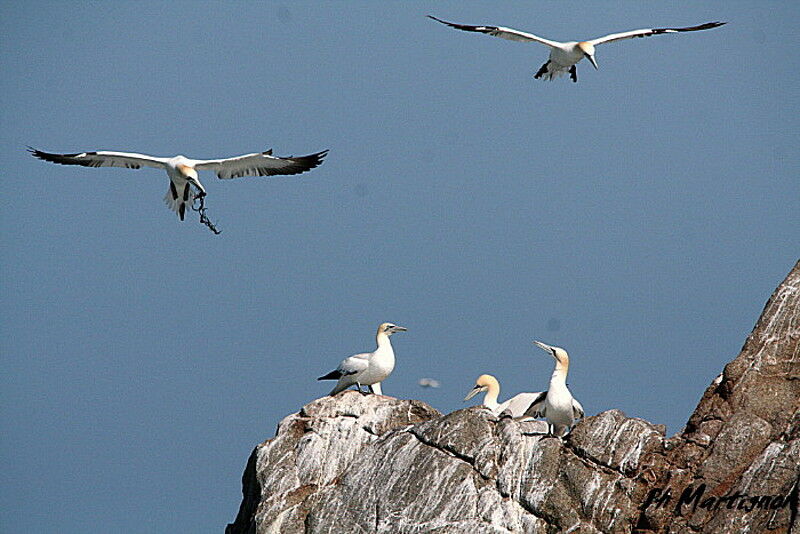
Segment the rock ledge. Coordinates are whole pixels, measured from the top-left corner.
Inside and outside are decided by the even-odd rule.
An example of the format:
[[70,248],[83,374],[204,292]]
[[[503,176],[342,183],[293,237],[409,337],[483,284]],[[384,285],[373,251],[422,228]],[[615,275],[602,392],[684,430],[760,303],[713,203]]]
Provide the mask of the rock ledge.
[[682,432],[667,440],[663,427],[611,410],[582,420],[564,440],[543,435],[543,422],[518,423],[507,418],[499,419],[478,406],[443,415],[423,402],[346,391],[337,396],[317,399],[281,421],[276,436],[255,447],[243,474],[243,499],[236,521],[226,527],[226,534],[249,534],[317,532],[411,533],[515,533],[796,532],[800,461],[800,261],[770,299],[741,352],[709,386]]

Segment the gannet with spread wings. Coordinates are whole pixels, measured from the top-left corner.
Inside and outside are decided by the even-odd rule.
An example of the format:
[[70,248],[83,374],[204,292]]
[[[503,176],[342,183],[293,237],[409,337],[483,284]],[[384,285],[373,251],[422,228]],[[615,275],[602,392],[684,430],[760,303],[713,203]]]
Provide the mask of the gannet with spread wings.
[[177,213],[183,221],[187,207],[191,207],[195,198],[203,198],[207,192],[198,179],[198,170],[213,170],[221,180],[247,176],[293,175],[305,172],[320,165],[328,151],[297,157],[274,157],[271,150],[223,159],[205,160],[190,159],[180,155],[173,157],[157,157],[135,153],[108,151],[85,152],[68,154],[59,154],[45,152],[28,147],[33,156],[46,161],[66,165],[77,165],[89,167],[119,167],[139,170],[142,166],[165,169],[170,180],[169,187],[164,199],[168,207]]
[[726,24],[725,22],[710,22],[691,27],[642,29],[612,34],[586,41],[579,41],[561,42],[549,40],[535,35],[510,28],[497,26],[476,26],[453,23],[428,15],[431,19],[454,28],[465,31],[478,32],[512,41],[540,43],[550,48],[550,55],[548,60],[533,77],[537,79],[541,78],[552,80],[568,72],[573,82],[577,82],[576,64],[583,58],[588,59],[596,69],[598,68],[595,58],[595,47],[599,45],[626,39],[673,33],[690,32],[711,29]]

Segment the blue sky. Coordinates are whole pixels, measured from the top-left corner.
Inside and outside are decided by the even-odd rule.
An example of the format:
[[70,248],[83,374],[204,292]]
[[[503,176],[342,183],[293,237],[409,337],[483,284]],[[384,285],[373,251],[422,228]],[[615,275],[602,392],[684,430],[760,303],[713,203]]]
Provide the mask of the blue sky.
[[[272,436],[279,419],[330,390],[331,384],[313,381],[350,354],[372,349],[376,325],[389,320],[410,328],[393,338],[399,363],[383,391],[396,397],[421,399],[446,412],[463,407],[461,400],[481,372],[498,376],[503,397],[546,388],[553,362],[530,343],[534,338],[565,347],[572,357],[569,385],[590,416],[613,407],[679,431],[707,385],[738,352],[770,293],[798,259],[798,55],[779,40],[795,34],[800,12],[797,3],[703,2],[597,4],[561,2],[247,3],[5,3],[0,6],[3,175],[2,350],[0,459],[6,467],[1,488],[0,530],[11,532],[218,532],[234,518],[240,501],[240,476],[253,445]],[[183,224],[161,202],[168,185],[162,171],[58,167],[29,157],[25,145],[56,152],[108,149],[212,159],[272,148],[278,156],[332,150],[323,166],[301,176],[221,181],[206,173],[209,215],[224,232],[215,237],[191,215]],[[579,83],[533,81],[547,49],[449,29],[425,18],[426,13],[462,23],[506,25],[562,41],[636,28],[730,21],[720,30],[611,43],[597,50],[598,71],[579,63]],[[436,391],[416,386],[422,376],[442,381]]]

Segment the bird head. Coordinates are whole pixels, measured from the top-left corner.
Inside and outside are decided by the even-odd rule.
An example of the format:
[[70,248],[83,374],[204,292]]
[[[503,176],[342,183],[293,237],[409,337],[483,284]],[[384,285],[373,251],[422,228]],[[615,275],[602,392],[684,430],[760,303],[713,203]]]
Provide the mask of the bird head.
[[389,336],[397,332],[402,332],[407,331],[407,328],[390,323],[387,322],[380,325],[378,331],[379,335],[382,333]]
[[558,366],[567,367],[569,366],[569,357],[567,352],[562,348],[554,346],[551,346],[539,341],[534,341],[533,343],[540,348],[552,356],[555,360]]
[[464,399],[465,402],[470,399],[480,392],[488,391],[495,384],[499,390],[499,384],[496,379],[491,375],[485,374],[480,376],[479,376],[473,388],[467,395]]
[[588,42],[581,42],[577,45],[583,53],[586,58],[591,62],[595,69],[599,69],[598,68],[595,58],[595,46]]
[[196,196],[202,197],[206,196],[206,192],[203,186],[199,181],[198,174],[195,168],[191,166],[182,164],[178,164],[176,167],[180,174],[196,188],[198,192]]
[[176,167],[181,174],[188,179],[192,179],[197,180],[198,178],[198,174],[196,170],[192,167],[188,165],[178,164]]

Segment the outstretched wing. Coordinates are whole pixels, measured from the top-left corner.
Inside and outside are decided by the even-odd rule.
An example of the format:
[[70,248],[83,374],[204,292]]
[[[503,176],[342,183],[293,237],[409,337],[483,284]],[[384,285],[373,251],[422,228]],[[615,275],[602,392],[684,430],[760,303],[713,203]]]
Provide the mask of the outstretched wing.
[[143,166],[158,168],[164,168],[165,162],[169,159],[134,153],[106,151],[100,151],[69,154],[57,154],[45,152],[28,147],[28,151],[35,157],[50,162],[66,165],[77,165],[89,167],[116,167],[138,169]]
[[525,416],[536,418],[542,418],[546,417],[545,410],[545,402],[547,395],[548,391],[543,391],[534,399],[524,413]]
[[445,21],[432,16],[428,15],[429,18],[441,23],[460,30],[483,33],[508,40],[520,42],[537,42],[552,47],[558,47],[560,43],[545,39],[532,34],[509,28],[493,26],[475,26],[458,24]]
[[305,156],[280,158],[272,155],[272,149],[264,152],[243,155],[231,158],[214,160],[193,160],[193,167],[198,170],[215,170],[219,179],[227,179],[250,176],[292,175],[302,173],[316,167],[321,164],[328,150]]
[[669,33],[673,33],[697,31],[711,29],[724,25],[727,22],[710,22],[699,25],[690,27],[678,28],[667,28],[645,29],[634,30],[626,32],[611,34],[588,41],[590,43],[595,46],[606,43],[627,39],[644,37]]

